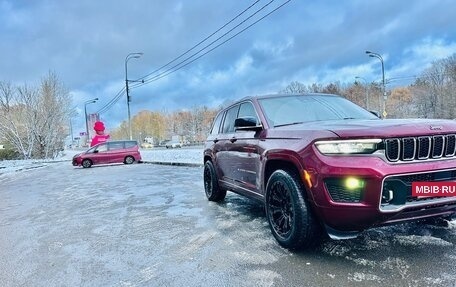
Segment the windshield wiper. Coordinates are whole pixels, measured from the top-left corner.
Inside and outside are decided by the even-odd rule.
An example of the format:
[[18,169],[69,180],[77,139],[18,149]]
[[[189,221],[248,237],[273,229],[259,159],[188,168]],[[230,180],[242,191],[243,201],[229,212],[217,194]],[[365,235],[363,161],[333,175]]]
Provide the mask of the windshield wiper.
[[274,127],[279,127],[292,125],[301,124],[304,122],[294,122],[292,123],[282,124],[278,125],[274,125]]

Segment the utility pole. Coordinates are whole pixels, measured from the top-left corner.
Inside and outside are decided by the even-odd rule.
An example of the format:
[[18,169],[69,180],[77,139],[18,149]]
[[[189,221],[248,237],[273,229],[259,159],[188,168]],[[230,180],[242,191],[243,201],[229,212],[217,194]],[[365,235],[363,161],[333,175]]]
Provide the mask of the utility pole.
[[129,84],[128,76],[128,72],[127,65],[128,61],[132,58],[138,58],[142,56],[144,54],[140,52],[136,52],[138,53],[129,53],[125,59],[125,81],[126,87],[127,105],[128,117],[129,137],[131,141],[132,139],[132,130],[131,123],[130,106],[131,98],[130,100],[129,89],[128,82]]

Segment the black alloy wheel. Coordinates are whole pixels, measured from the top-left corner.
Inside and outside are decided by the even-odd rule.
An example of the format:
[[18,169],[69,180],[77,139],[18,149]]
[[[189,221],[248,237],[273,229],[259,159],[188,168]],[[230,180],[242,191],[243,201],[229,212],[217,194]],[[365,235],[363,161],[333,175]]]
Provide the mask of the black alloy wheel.
[[209,201],[213,201],[217,202],[221,201],[225,198],[226,194],[226,190],[222,190],[219,186],[217,177],[216,172],[214,166],[210,160],[209,160],[205,162],[204,168],[203,177],[206,196],[207,197]]
[[312,246],[316,244],[316,240],[319,233],[319,226],[312,213],[304,196],[305,191],[299,179],[294,173],[283,170],[277,170],[270,176],[266,189],[266,214],[272,232],[279,244],[286,248],[295,250]]

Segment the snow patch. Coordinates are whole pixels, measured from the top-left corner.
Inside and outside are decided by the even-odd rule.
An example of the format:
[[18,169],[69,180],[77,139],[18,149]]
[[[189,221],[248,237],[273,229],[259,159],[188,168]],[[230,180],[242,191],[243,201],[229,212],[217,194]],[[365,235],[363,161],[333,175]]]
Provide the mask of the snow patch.
[[351,281],[359,282],[368,281],[372,281],[381,282],[381,278],[377,276],[372,274],[368,274],[359,272],[355,272],[352,276],[350,273],[348,279]]
[[277,279],[281,279],[282,277],[281,275],[274,271],[262,269],[263,270],[255,270],[249,271],[248,276],[251,280],[247,280],[254,283],[255,281],[254,286],[274,286],[274,281]]
[[448,247],[452,247],[453,243],[443,240],[443,239],[430,236],[426,236],[410,235],[408,236],[396,236],[394,240],[396,242],[404,246],[421,246],[426,247],[431,246]]

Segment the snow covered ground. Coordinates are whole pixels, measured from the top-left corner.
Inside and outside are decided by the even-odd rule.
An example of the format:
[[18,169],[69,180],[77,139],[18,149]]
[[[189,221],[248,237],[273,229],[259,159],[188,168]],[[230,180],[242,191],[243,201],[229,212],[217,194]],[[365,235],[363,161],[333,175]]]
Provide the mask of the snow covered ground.
[[[171,149],[141,149],[142,160],[145,162],[182,164],[198,165],[202,164],[203,158],[203,147],[191,147],[193,148]],[[53,160],[12,160],[0,161],[0,175],[11,172],[27,170],[44,166],[56,162],[67,161],[71,164],[72,157],[76,154],[81,152],[84,150],[64,150],[61,156]]]

